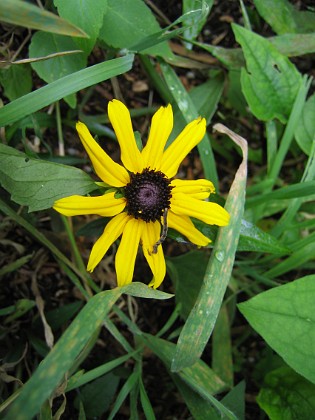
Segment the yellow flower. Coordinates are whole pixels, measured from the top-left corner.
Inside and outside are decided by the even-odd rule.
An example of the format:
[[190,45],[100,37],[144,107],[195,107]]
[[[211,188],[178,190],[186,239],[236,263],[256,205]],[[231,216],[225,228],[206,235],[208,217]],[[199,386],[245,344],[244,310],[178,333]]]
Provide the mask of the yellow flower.
[[197,246],[206,246],[211,241],[195,227],[190,218],[191,216],[211,225],[226,226],[229,221],[229,214],[218,204],[205,201],[215,190],[212,182],[205,179],[195,180],[187,180],[173,179],[177,172],[180,164],[185,157],[203,138],[206,130],[206,121],[202,118],[198,118],[187,125],[179,135],[165,151],[165,146],[173,127],[173,114],[171,106],[162,107],[154,114],[147,142],[141,153],[137,147],[129,112],[123,103],[113,99],[108,106],[108,115],[120,145],[122,165],[114,162],[92,137],[87,127],[79,121],[76,127],[81,140],[91,160],[96,173],[102,181],[113,188],[102,196],[86,197],[75,195],[57,200],[54,204],[54,209],[67,216],[95,214],[105,217],[113,217],[106,226],[103,233],[93,246],[88,263],[87,270],[92,272],[116,239],[122,236],[115,259],[118,286],[126,285],[132,281],[138,247],[140,242],[145,257],[153,274],[153,279],[149,285],[155,288],[159,287],[165,276],[166,270],[165,260],[161,243],[166,233],[166,224],[181,233]]

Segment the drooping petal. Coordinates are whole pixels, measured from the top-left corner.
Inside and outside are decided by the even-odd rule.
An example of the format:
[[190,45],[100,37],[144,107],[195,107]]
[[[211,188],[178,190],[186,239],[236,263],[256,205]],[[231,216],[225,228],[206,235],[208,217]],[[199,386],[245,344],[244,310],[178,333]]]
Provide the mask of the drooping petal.
[[124,212],[119,214],[109,221],[105,228],[103,233],[95,243],[92,249],[89,259],[87,269],[88,271],[92,272],[102,259],[108,250],[109,248],[122,233],[126,223],[132,218]]
[[121,160],[125,167],[130,171],[135,173],[140,172],[144,169],[142,162],[141,154],[137,146],[133,130],[129,111],[125,105],[121,101],[115,100],[110,101],[108,105],[108,114],[109,118],[114,130],[121,149]]
[[89,197],[75,195],[63,198],[58,200],[54,203],[53,208],[60,213],[67,216],[71,216],[93,214],[108,217],[114,216],[123,211],[126,205],[126,198],[115,198],[115,192],[111,192],[101,196]]
[[147,143],[142,152],[143,163],[144,167],[149,167],[153,169],[159,170],[159,168],[165,145],[171,132],[173,128],[173,112],[170,104],[166,107],[160,107],[158,111],[154,115],[152,119],[149,135]]
[[167,177],[171,178],[175,176],[182,161],[189,152],[201,141],[205,134],[206,128],[206,120],[200,117],[190,123],[189,123],[179,135],[173,142],[166,150],[163,155],[160,167],[161,172],[163,172]]
[[172,193],[182,193],[187,194],[191,197],[201,200],[208,198],[210,194],[215,192],[215,188],[212,182],[206,179],[190,180],[173,179],[170,184],[173,188]]
[[192,198],[189,195],[181,193],[176,194],[172,194],[171,203],[171,207],[172,211],[178,215],[184,215],[196,218],[210,225],[225,226],[229,223],[229,213],[222,207],[216,203],[203,201]]
[[166,267],[164,255],[162,245],[158,246],[156,253],[153,253],[153,248],[156,242],[159,240],[161,227],[160,223],[158,221],[154,222],[149,222],[151,223],[141,222],[144,224],[141,237],[142,247],[144,255],[148,263],[153,274],[153,279],[148,286],[152,286],[155,289],[160,286],[160,285],[164,279],[166,272]]
[[122,237],[121,242],[117,251],[115,261],[115,265],[117,277],[117,282],[119,287],[123,286],[132,282],[133,273],[134,271],[135,261],[138,249],[140,239],[142,232],[143,224],[137,219],[132,218],[126,223]]
[[117,187],[121,187],[126,185],[130,180],[129,174],[124,167],[113,161],[94,139],[90,133],[86,125],[79,121],[76,125],[77,132],[84,147],[90,158],[96,173],[104,182],[111,186]]
[[212,241],[201,233],[194,225],[188,216],[182,215],[178,215],[169,210],[168,213],[168,226],[174,229],[183,235],[191,242],[199,246],[206,246]]

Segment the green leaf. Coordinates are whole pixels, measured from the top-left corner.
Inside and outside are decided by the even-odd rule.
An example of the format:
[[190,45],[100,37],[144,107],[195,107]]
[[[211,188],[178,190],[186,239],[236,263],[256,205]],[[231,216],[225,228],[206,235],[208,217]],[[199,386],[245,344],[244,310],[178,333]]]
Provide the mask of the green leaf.
[[[176,374],[170,373],[172,378],[175,378],[175,383],[177,384],[176,378],[177,378],[183,381],[195,392],[208,402],[201,407],[208,412],[212,412],[211,408],[215,406],[214,414],[220,416],[217,418],[236,419],[235,415],[211,395],[217,393],[224,389],[225,385],[218,376],[216,376],[212,369],[210,369],[206,363],[199,359],[193,366],[184,368]],[[175,344],[148,334],[144,334],[138,337],[149,348],[163,361],[169,371],[170,371],[175,348]],[[183,390],[180,386],[179,390]],[[197,402],[199,399],[197,396]]]
[[304,265],[305,263],[314,259],[315,251],[315,241],[308,243],[306,242],[302,247],[293,252],[290,256],[281,262],[272,267],[271,269],[264,273],[266,277],[273,278],[282,275],[298,268]]
[[118,387],[119,383],[119,377],[111,372],[98,378],[81,388],[80,387],[79,399],[83,402],[85,414],[86,414],[88,418],[97,418],[101,416],[104,412],[109,410],[111,404]]
[[247,209],[252,208],[262,203],[271,202],[275,200],[283,200],[294,199],[300,197],[308,197],[310,198],[314,196],[315,192],[315,180],[310,181],[302,182],[286,186],[273,191],[258,195],[257,196],[248,198],[246,204]]
[[307,101],[304,106],[301,119],[299,124],[295,132],[295,137],[298,144],[304,153],[309,156],[311,152],[312,145],[315,140],[315,117],[314,119],[315,111],[315,94],[313,94]]
[[[103,25],[100,31],[99,38],[107,44],[115,48],[122,49],[127,49],[139,43],[142,39],[161,31],[161,29],[150,9],[146,5],[142,0],[134,0],[131,2],[128,0],[121,0],[118,2],[115,0],[108,0],[108,8],[103,21]],[[167,43],[163,42],[155,46],[142,51],[142,53],[171,58],[173,55]]]
[[218,104],[221,98],[224,86],[224,78],[223,73],[220,73],[215,76],[210,78],[205,82],[193,88],[189,91],[189,95],[200,115],[206,119],[208,126],[211,122],[212,118],[215,113],[217,109]]
[[[200,115],[193,101],[174,70],[171,66],[161,60],[160,64],[166,84],[184,119],[187,124]],[[214,158],[209,137],[207,132],[204,137],[197,147],[199,152],[206,178],[212,181],[217,189],[218,184],[218,180]],[[215,109],[217,101],[219,100],[222,90],[216,90],[217,97],[213,104]]]
[[[87,59],[86,55],[80,53],[75,54],[60,56],[42,61],[32,62],[31,65],[38,75],[48,84],[65,76],[76,72],[86,66]],[[30,44],[29,51],[30,58],[42,57],[54,53],[58,52],[75,50],[77,47],[72,39],[68,37],[39,31],[32,36],[32,40]],[[64,98],[72,109],[76,104],[76,98],[73,93],[70,97]]]
[[245,420],[245,381],[242,381],[229,391],[229,393],[225,395],[223,399],[221,401],[223,404],[237,415],[238,420]]
[[4,93],[7,98],[11,101],[20,97],[30,92],[32,88],[32,80],[31,69],[29,65],[12,65],[7,69],[0,69],[0,82],[4,89]]
[[136,297],[164,300],[165,299],[169,299],[175,296],[172,294],[166,293],[159,290],[156,290],[149,287],[143,283],[137,282],[133,282],[121,288],[122,293],[123,293]]
[[91,298],[62,336],[50,352],[40,364],[31,378],[23,387],[20,394],[16,400],[12,405],[6,416],[6,420],[28,420],[37,414],[45,400],[49,398],[53,392],[63,379],[88,341],[101,325],[112,306],[121,295],[121,291],[118,287],[112,290],[102,292]]
[[10,323],[14,320],[18,319],[30,310],[36,305],[35,301],[27,299],[19,299],[16,303],[14,307],[14,312],[9,316],[5,319],[4,324]]
[[255,5],[259,13],[263,18],[272,28],[277,34],[296,33],[314,32],[315,22],[315,16],[314,12],[309,11],[298,11],[288,0],[254,0]]
[[[191,19],[187,19],[183,22],[183,26],[187,28],[184,33],[184,37],[188,40],[195,40],[199,34],[207,20],[207,18],[210,12],[214,2],[213,0],[183,0],[183,12],[188,14],[198,8],[202,7],[202,13],[198,15],[192,15]],[[192,44],[186,42],[186,46],[190,49],[192,49]]]
[[279,53],[277,49],[267,40],[260,36],[237,25],[233,24],[232,26],[237,42],[241,44],[246,61],[247,70],[242,69],[241,80],[243,92],[253,114],[259,119],[265,121],[277,118],[284,124],[289,116],[296,96],[302,81],[302,76],[288,58]]
[[0,7],[0,11],[1,21],[24,27],[71,36],[82,37],[86,38],[87,34],[80,29],[71,24],[65,20],[47,11],[25,1],[15,0],[1,0]]
[[54,0],[54,4],[57,8],[60,16],[70,22],[84,30],[89,35],[89,39],[80,40],[76,38],[75,42],[79,48],[84,50],[86,54],[90,53],[94,46],[103,22],[104,15],[107,10],[107,0],[80,0],[80,3],[76,0],[69,0],[65,1],[61,0]]
[[132,67],[134,56],[131,54],[115,59],[106,61],[71,74],[57,80],[6,105],[0,109],[0,126],[8,125],[54,102],[80,90],[93,85],[110,78],[126,72]]
[[314,348],[315,336],[314,296],[315,290],[315,275],[310,275],[282,286],[272,289],[260,294],[246,302],[238,305],[239,309],[251,325],[265,340],[292,368],[315,384],[315,346]]
[[96,189],[94,181],[84,172],[77,168],[40,160],[31,158],[24,154],[6,145],[0,144],[1,167],[0,168],[0,183],[11,195],[12,200],[21,205],[25,205],[29,207],[29,211],[36,211],[52,207],[53,203],[58,199],[67,196],[75,194],[86,194]]
[[[237,247],[237,251],[256,252],[264,252],[274,254],[286,254],[292,252],[289,248],[284,245],[277,239],[275,237],[264,231],[250,222],[242,218],[241,223],[241,227],[239,241]],[[209,238],[214,241],[216,237],[216,233],[217,229],[199,221],[194,221],[195,225],[203,234]]]
[[315,385],[306,380],[298,374],[288,367],[282,367],[268,373],[264,379],[264,384],[258,395],[257,400],[258,404],[267,414],[271,420],[286,419],[286,420],[309,419],[313,418],[315,410]]

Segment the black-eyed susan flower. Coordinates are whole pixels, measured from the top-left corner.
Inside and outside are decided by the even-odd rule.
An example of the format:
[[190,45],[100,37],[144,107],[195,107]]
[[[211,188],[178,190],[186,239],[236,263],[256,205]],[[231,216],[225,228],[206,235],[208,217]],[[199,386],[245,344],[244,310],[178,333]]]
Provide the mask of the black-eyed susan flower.
[[141,152],[137,146],[129,112],[123,103],[113,99],[108,106],[108,115],[120,145],[122,166],[112,160],[93,138],[88,129],[81,121],[76,126],[80,138],[92,162],[95,172],[103,182],[112,188],[102,196],[88,197],[75,195],[63,198],[54,203],[54,209],[67,216],[93,214],[112,218],[107,224],[103,233],[95,243],[92,249],[86,270],[92,272],[102,259],[114,241],[122,235],[115,259],[118,286],[126,285],[132,281],[137,251],[140,244],[153,275],[153,279],[149,285],[155,288],[159,286],[165,277],[166,269],[165,260],[161,243],[166,233],[166,224],[181,233],[190,241],[199,246],[206,246],[211,241],[196,228],[189,217],[193,217],[211,225],[226,226],[229,221],[229,215],[226,210],[216,203],[205,201],[214,190],[213,183],[206,179],[192,180],[182,180],[174,178],[183,159],[203,138],[206,130],[206,121],[202,118],[198,118],[187,125],[170,146],[164,149],[173,127],[173,114],[171,106],[161,107],[153,117],[147,143]]

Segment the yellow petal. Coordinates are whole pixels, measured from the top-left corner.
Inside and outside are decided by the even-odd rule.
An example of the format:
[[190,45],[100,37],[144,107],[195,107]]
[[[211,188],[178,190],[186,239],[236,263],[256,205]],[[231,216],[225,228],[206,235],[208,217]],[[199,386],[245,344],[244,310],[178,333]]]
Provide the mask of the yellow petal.
[[132,282],[132,280],[137,252],[142,231],[143,225],[138,219],[131,218],[125,226],[120,245],[116,254],[115,263],[117,278],[117,282],[119,287],[123,286]]
[[191,197],[201,200],[208,198],[210,194],[215,192],[214,184],[210,181],[205,179],[191,180],[187,180],[173,179],[170,185],[174,187],[172,191],[174,193],[182,193],[187,194]]
[[199,246],[206,246],[212,241],[201,233],[194,225],[188,216],[182,215],[178,215],[169,210],[168,213],[168,226],[174,229],[183,235],[191,242]]
[[203,201],[192,198],[189,195],[181,193],[176,194],[172,194],[171,203],[171,208],[173,212],[179,215],[185,215],[196,218],[206,223],[211,225],[226,226],[229,222],[230,217],[228,212],[222,207],[216,203]]
[[111,192],[101,196],[91,197],[87,197],[76,195],[71,196],[63,198],[58,200],[54,203],[53,208],[60,213],[67,216],[73,216],[80,215],[93,214],[108,217],[114,216],[123,211],[126,205],[126,198],[115,198],[115,192]]
[[160,169],[167,177],[171,178],[175,176],[182,161],[191,150],[201,141],[205,134],[206,128],[206,120],[200,117],[190,123],[189,123],[179,135],[173,142],[166,150],[163,155],[161,164]]
[[169,136],[173,128],[173,112],[170,104],[166,107],[160,107],[158,111],[154,115],[152,119],[149,136],[147,143],[142,152],[143,163],[144,167],[148,167],[159,170],[159,167],[165,146]]
[[127,108],[121,101],[115,100],[110,101],[108,105],[108,114],[109,118],[114,130],[121,149],[121,158],[122,162],[126,168],[130,171],[135,173],[140,172],[144,169],[142,162],[141,154],[137,146],[133,130],[131,121],[130,114]]
[[87,269],[88,271],[92,272],[99,263],[106,253],[111,245],[115,242],[117,238],[121,235],[126,224],[131,217],[127,215],[128,214],[124,212],[112,218],[106,226],[103,233],[100,237],[95,243],[92,249],[89,259]]
[[157,249],[157,253],[153,253],[153,248],[156,242],[159,240],[160,236],[161,226],[157,220],[156,222],[151,222],[149,223],[143,222],[144,224],[141,237],[143,253],[148,263],[153,274],[153,279],[148,286],[152,286],[155,289],[160,286],[160,285],[164,279],[166,272],[166,267],[164,255],[163,250],[161,244]]
[[125,168],[120,165],[112,160],[93,138],[85,124],[79,121],[76,125],[76,128],[82,143],[85,149],[88,154],[93,165],[95,171],[98,176],[106,183],[111,186],[117,187],[121,187],[126,185],[130,180],[129,175]]

